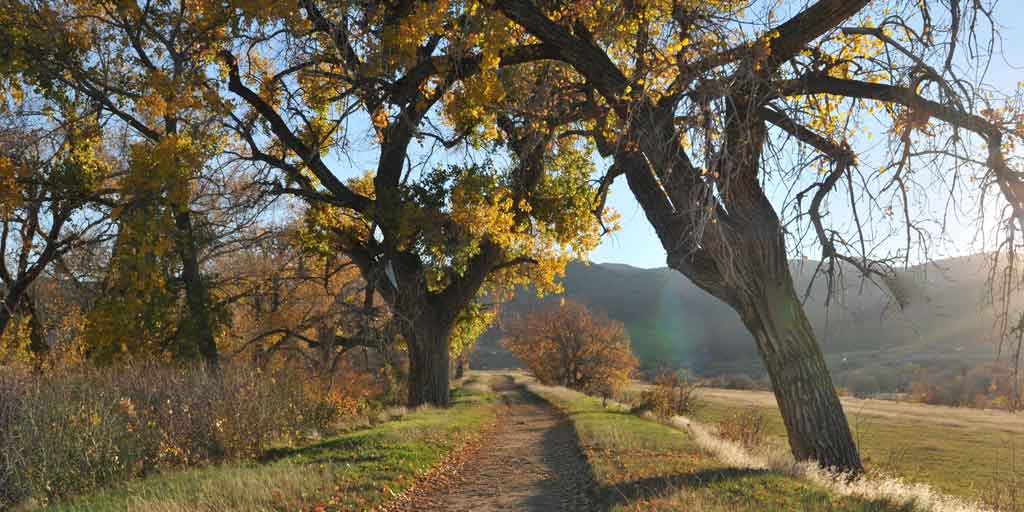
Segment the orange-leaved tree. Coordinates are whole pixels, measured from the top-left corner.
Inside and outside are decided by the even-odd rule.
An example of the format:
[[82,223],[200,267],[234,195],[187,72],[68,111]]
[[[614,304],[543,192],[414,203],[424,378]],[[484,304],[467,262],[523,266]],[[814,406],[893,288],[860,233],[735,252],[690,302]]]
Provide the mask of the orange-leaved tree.
[[505,327],[505,336],[501,343],[522,361],[540,382],[550,385],[560,385],[607,398],[616,396],[629,381],[639,364],[631,351],[631,341],[622,323],[611,319],[604,314],[591,311],[579,302],[563,300],[533,312],[516,316]]

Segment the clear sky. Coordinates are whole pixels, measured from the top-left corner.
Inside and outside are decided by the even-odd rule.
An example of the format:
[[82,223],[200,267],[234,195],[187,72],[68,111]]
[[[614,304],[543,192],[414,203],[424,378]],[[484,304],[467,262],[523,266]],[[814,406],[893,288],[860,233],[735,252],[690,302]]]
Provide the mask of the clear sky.
[[[608,204],[621,213],[621,230],[609,236],[591,256],[592,261],[602,263],[607,262],[622,263],[643,268],[665,267],[665,253],[653,230],[646,219],[643,211],[633,198],[623,178],[614,183]],[[1024,0],[1001,0],[996,7],[997,20],[1003,39],[1002,55],[997,55],[987,76],[987,82],[1004,91],[1012,91],[1018,81],[1024,80]],[[964,227],[954,227],[954,237],[959,234],[965,239],[969,237]],[[954,255],[948,252],[940,255]]]

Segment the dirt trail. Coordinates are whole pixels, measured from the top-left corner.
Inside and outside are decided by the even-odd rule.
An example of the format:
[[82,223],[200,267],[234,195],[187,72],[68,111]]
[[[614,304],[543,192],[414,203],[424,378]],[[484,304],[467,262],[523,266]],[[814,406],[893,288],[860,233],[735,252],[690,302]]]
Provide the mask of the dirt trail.
[[494,386],[506,407],[499,427],[472,459],[463,466],[456,481],[445,489],[438,489],[427,495],[417,496],[407,510],[468,511],[578,511],[594,510],[590,505],[593,494],[590,470],[578,448],[576,436],[567,418],[557,413],[549,404],[529,395],[515,385],[510,378]]

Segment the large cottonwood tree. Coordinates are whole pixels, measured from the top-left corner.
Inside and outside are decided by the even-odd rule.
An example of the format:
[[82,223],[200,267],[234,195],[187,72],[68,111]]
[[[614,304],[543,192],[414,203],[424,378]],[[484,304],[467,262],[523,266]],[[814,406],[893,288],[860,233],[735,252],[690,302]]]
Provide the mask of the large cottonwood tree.
[[[248,146],[240,155],[280,172],[280,192],[302,197],[312,206],[308,213],[309,243],[325,253],[336,252],[355,263],[374,294],[382,296],[409,350],[409,404],[448,404],[450,354],[462,349],[451,344],[468,342],[491,314],[476,302],[482,295],[497,299],[514,285],[531,284],[541,291],[552,288],[569,259],[583,257],[598,241],[602,223],[592,215],[595,190],[589,178],[593,168],[584,145],[562,128],[583,117],[585,101],[560,90],[567,82],[564,69],[543,64],[529,67],[530,73],[504,74],[501,68],[510,64],[525,64],[545,56],[540,45],[519,43],[509,32],[511,23],[470,2],[323,3],[309,0],[296,9],[269,4],[241,6],[246,19],[259,20],[229,39],[220,55],[225,87],[235,96],[232,127]],[[352,168],[362,144],[370,169]]]
[[[852,266],[887,283],[889,260],[872,249],[878,241],[865,234],[875,222],[885,232],[894,210],[906,212],[906,248],[895,252],[896,259],[910,259],[911,233],[921,233],[907,194],[930,194],[938,182],[957,189],[963,185],[958,165],[974,165],[988,184],[996,184],[1018,218],[1024,184],[1006,160],[1016,122],[1010,102],[998,107],[987,104],[977,81],[963,80],[957,71],[981,69],[991,51],[984,44],[989,4],[985,2],[875,2],[868,11],[869,0],[821,0],[814,2],[756,2],[733,0],[629,1],[625,2],[512,0],[491,3],[491,8],[513,20],[547,52],[576,71],[581,88],[592,91],[604,113],[593,118],[588,131],[603,155],[614,161],[604,182],[623,175],[667,252],[667,264],[734,309],[751,332],[768,371],[796,458],[854,472],[862,469],[860,458],[820,349],[791,279],[787,238],[796,243],[807,232],[822,253],[822,271]],[[864,169],[852,146],[867,139],[859,132],[867,126],[881,127],[887,134],[882,166]],[[827,207],[834,192],[845,187],[849,201],[846,227],[828,224]],[[921,169],[935,169],[939,181],[921,179]],[[986,148],[975,158],[976,142]]]

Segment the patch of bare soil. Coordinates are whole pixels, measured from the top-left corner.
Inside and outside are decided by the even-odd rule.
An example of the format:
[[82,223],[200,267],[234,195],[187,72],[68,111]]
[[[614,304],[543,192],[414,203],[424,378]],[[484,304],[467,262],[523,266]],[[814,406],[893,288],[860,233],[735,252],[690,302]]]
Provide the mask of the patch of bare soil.
[[591,472],[578,446],[576,436],[568,419],[547,404],[517,387],[509,380],[496,387],[505,406],[500,425],[473,453],[472,457],[464,459],[446,484],[417,486],[404,499],[399,510],[432,511],[593,511],[596,493]]

